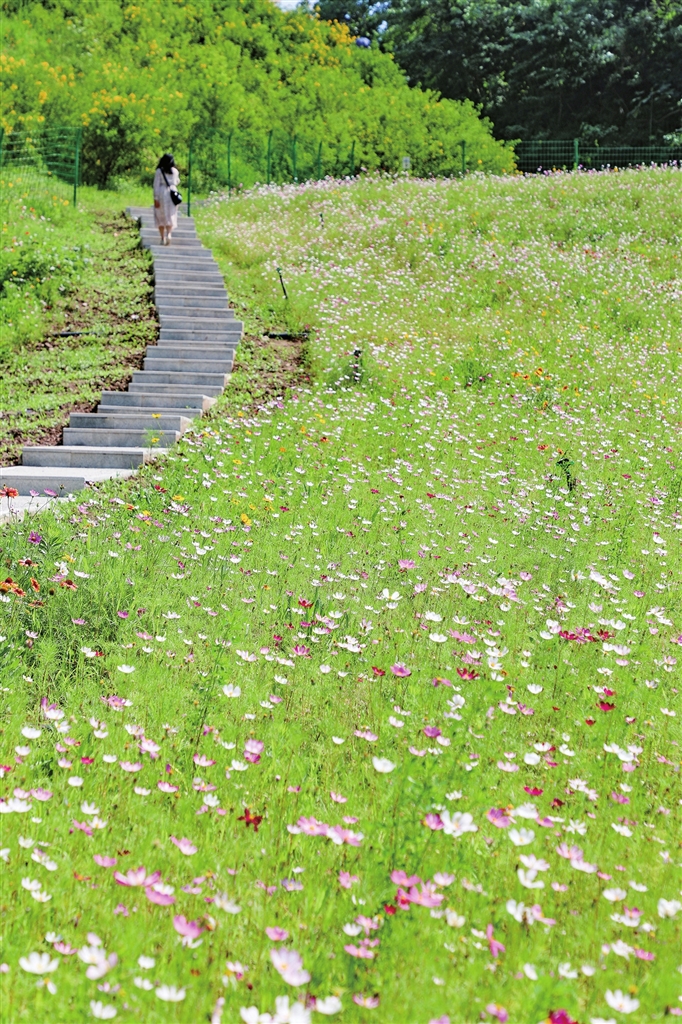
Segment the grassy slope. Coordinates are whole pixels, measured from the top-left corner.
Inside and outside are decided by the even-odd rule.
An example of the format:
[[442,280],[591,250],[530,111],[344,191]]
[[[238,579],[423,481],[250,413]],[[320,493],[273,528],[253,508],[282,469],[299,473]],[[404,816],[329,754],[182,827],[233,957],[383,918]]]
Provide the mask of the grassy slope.
[[[199,435],[182,443],[164,468],[2,534],[7,571],[31,596],[5,595],[3,721],[7,795],[43,784],[54,797],[2,820],[8,863],[3,897],[5,1020],[88,1019],[91,998],[116,1006],[120,1020],[199,1021],[224,997],[224,1021],[251,1004],[273,1013],[276,995],[340,993],[343,1021],[469,1021],[497,1003],[516,1021],[538,1021],[562,1006],[580,1020],[615,1017],[604,992],[620,989],[641,1001],[633,1020],[658,1020],[677,1002],[680,920],[659,917],[658,900],[679,898],[679,748],[680,520],[679,302],[680,176],[668,172],[508,181],[332,185],[243,198],[203,210],[199,224],[252,324],[316,325],[309,353],[319,381],[251,413],[250,376],[262,379],[247,350],[235,386]],[[121,961],[104,980],[122,989],[101,994],[78,956],[61,958],[53,997],[17,965],[52,929],[80,949],[93,931]],[[152,905],[142,890],[119,887],[92,854],[115,856],[121,871],[143,864],[174,888],[174,907]],[[392,915],[395,868],[440,881],[443,917],[415,904]],[[296,990],[275,973],[264,928],[285,927],[313,980]],[[545,821],[515,816],[535,836],[521,849],[486,814],[530,802]],[[363,833],[359,847],[289,832],[301,814]],[[81,743],[59,755],[38,703],[44,695],[64,710],[67,734]],[[352,956],[363,938],[341,930],[360,913],[378,919],[373,960]],[[175,913],[201,922],[202,945],[182,950],[172,924]],[[547,862],[543,888],[524,888],[516,870],[530,853]],[[511,899],[541,908],[554,925],[518,923],[505,905]],[[135,977],[186,988],[185,1000],[171,1004],[134,984]],[[470,813],[478,830],[454,838],[438,827],[447,813]],[[562,843],[579,846],[600,874],[577,870],[555,852]],[[49,844],[54,872],[33,861],[19,834]],[[140,752],[133,724],[161,747],[157,761]],[[52,898],[40,904],[20,885],[23,877],[37,879]],[[107,825],[90,837],[72,824],[93,819],[93,803]],[[636,905],[650,931],[612,919]],[[493,961],[484,932],[490,923],[506,950]],[[278,297],[278,264],[293,296],[287,313]],[[190,837],[197,852],[184,856],[169,837]],[[113,693],[131,700],[123,712],[100,702]],[[264,743],[258,764],[248,763],[248,739]],[[363,1009],[351,999],[379,994],[379,1008]],[[263,818],[257,833],[243,821],[244,807]],[[44,727],[39,739],[21,738],[23,724]],[[371,758],[389,758],[395,770],[378,773]],[[340,885],[340,870],[358,877],[349,890]],[[142,766],[129,773],[103,754]],[[135,967],[141,954],[156,958],[150,970]],[[523,964],[535,964],[537,981],[522,975]],[[204,800],[198,777],[216,786]],[[578,642],[582,628],[599,642]]]
[[[156,339],[157,325],[152,300],[149,256],[139,248],[139,232],[121,213],[121,197],[83,188],[78,210],[64,206],[61,198],[34,198],[7,206],[9,219],[3,223],[2,261],[4,289],[0,294],[0,308],[4,322],[0,352],[0,464],[19,462],[22,443],[56,443],[72,408],[92,409],[102,389],[124,387],[133,369],[140,366],[145,347]],[[79,336],[59,336],[60,332],[85,332]]]

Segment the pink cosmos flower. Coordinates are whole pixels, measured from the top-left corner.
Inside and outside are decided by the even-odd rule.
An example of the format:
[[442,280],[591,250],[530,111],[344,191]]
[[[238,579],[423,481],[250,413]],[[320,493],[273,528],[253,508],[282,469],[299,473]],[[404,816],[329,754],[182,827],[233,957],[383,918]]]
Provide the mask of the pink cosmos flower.
[[123,698],[113,695],[106,697],[100,697],[101,701],[116,711],[121,711],[126,707],[132,706],[132,702]]
[[639,959],[647,961],[653,961],[655,958],[655,954],[644,950],[643,949],[635,948],[634,951],[635,956]]
[[339,871],[339,884],[346,889],[351,889],[353,884],[358,882],[359,880],[358,876],[352,875],[346,871]]
[[176,897],[171,893],[163,890],[170,889],[171,887],[152,886],[145,889],[145,894],[147,898],[151,903],[162,906],[168,906],[176,903]]
[[492,924],[488,924],[486,931],[486,937],[489,943],[490,952],[493,958],[497,958],[500,952],[505,952],[506,948],[502,943],[494,939],[493,934],[494,929]]
[[82,831],[91,838],[93,835],[93,829],[85,822],[79,822],[73,818],[72,825],[74,829]]
[[339,793],[332,791],[331,790],[330,795],[332,801],[342,804],[347,802],[347,798]]
[[196,753],[193,756],[194,763],[201,767],[209,767],[214,765],[216,761],[209,758],[205,755]]
[[398,562],[399,570],[407,570],[415,568],[415,562],[411,559],[400,559]]
[[353,832],[352,830],[343,828],[340,826],[334,826],[328,829],[327,836],[337,845],[341,845],[344,843],[351,846],[360,846],[364,835],[359,832]]
[[375,959],[375,953],[363,946],[357,946],[350,944],[344,946],[344,950],[352,956],[358,958],[370,960]]
[[486,1012],[497,1019],[502,1024],[506,1024],[509,1018],[509,1015],[505,1008],[498,1004],[494,1003],[489,1003],[485,1008]]
[[306,647],[307,646],[300,644],[296,644],[293,649],[293,654],[297,656],[306,657],[310,657],[310,648]]
[[575,845],[570,847],[563,841],[556,849],[557,854],[561,857],[565,859],[578,861],[583,859],[583,850]]
[[54,943],[54,947],[55,951],[65,956],[71,956],[78,952],[77,948],[73,948],[68,942],[61,941]]
[[195,854],[198,848],[192,844],[192,843],[188,838],[184,837],[178,840],[175,836],[171,836],[170,839],[184,855],[189,856]]
[[415,885],[411,887],[409,893],[409,902],[426,907],[433,908],[439,906],[442,902],[444,898],[444,894],[436,892],[436,887],[431,882],[423,882],[420,892]]
[[50,791],[39,787],[37,788],[31,789],[30,793],[33,798],[39,801],[44,802],[48,801],[52,799],[53,793]]
[[157,782],[157,787],[161,792],[169,794],[177,792],[180,788],[164,780]]
[[130,913],[125,905],[120,903],[115,907],[113,912],[115,916],[122,914],[125,918],[129,917],[129,913]]
[[512,824],[512,820],[506,813],[504,809],[492,808],[486,814],[487,819],[494,825],[499,828],[506,828]]
[[369,730],[355,730],[354,735],[360,738],[362,738],[369,742],[375,742],[379,737]]
[[329,825],[319,821],[313,816],[308,818],[303,816],[298,819],[297,826],[299,831],[312,836],[327,835],[329,829]]
[[162,874],[158,871],[148,875],[144,866],[141,866],[136,869],[131,869],[126,872],[125,875],[118,871],[114,872],[114,878],[118,884],[129,887],[150,886],[159,881]]
[[143,767],[142,763],[138,762],[121,761],[120,764],[121,769],[129,773],[135,773],[140,771]]
[[289,937],[289,933],[285,929],[278,927],[266,927],[265,931],[268,938],[275,942],[284,941]]
[[93,856],[93,859],[99,866],[107,868],[115,866],[117,862],[117,858],[97,854]]
[[443,828],[443,822],[439,814],[429,813],[424,817],[423,824],[433,830],[439,830]]
[[196,939],[204,930],[198,921],[190,921],[186,919],[184,915],[176,915],[173,919],[173,925],[175,929],[181,936]]
[[418,875],[412,875],[408,876],[404,870],[394,870],[391,874],[390,879],[394,884],[408,887],[420,884],[422,880]]
[[411,670],[403,663],[398,662],[391,666],[391,671],[395,676],[400,677],[409,677],[411,674]]
[[366,996],[362,993],[357,993],[352,996],[353,1001],[355,1004],[364,1008],[375,1008],[379,1006],[380,1002],[380,998],[378,995]]
[[429,738],[436,738],[441,735],[442,735],[442,731],[438,728],[433,726],[426,726],[423,731],[425,735]]

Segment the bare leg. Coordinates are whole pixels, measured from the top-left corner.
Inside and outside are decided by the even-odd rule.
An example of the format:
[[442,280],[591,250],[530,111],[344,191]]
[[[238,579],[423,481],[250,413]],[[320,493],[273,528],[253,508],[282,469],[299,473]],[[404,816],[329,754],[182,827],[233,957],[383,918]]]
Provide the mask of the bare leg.
[[165,227],[159,224],[158,228],[160,233],[161,244],[164,245],[165,241],[164,237]]

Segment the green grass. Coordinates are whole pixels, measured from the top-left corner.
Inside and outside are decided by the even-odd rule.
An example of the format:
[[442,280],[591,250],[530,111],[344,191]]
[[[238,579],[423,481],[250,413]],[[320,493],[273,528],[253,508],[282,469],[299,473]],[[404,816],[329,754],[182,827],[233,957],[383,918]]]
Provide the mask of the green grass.
[[0,464],[19,461],[23,443],[56,443],[71,409],[91,409],[104,388],[120,388],[139,365],[146,345],[156,339],[157,327],[152,300],[149,256],[139,248],[139,231],[121,212],[122,196],[81,188],[79,206],[75,211],[62,194],[29,196],[5,206],[0,255],[0,314],[4,323],[0,341]]
[[[311,327],[306,359],[314,378],[273,397],[257,349],[245,344],[230,392],[164,464],[4,531],[3,721],[6,799],[43,786],[53,797],[3,817],[3,1021],[92,1020],[91,999],[113,1007],[122,1021],[233,1021],[275,1012],[275,997],[340,996],[338,1020],[396,1022],[503,1020],[659,1020],[681,1006],[680,949],[680,891],[680,398],[680,174],[672,171],[507,180],[329,183],[217,201],[197,214],[200,231],[223,265],[230,294],[243,309],[249,330]],[[173,888],[174,905],[160,906],[112,877],[142,865]],[[101,977],[88,979],[83,958],[54,952],[54,934],[81,951],[98,938],[120,960]],[[436,881],[437,906],[397,905],[394,870]],[[288,829],[309,817],[363,834],[356,846]],[[34,950],[59,959],[53,995],[18,963]],[[280,977],[269,953],[279,945],[299,952],[311,980]],[[181,947],[174,916],[199,922],[201,945]],[[547,923],[518,921],[520,903],[540,906]],[[477,828],[456,838],[445,827],[459,812]],[[61,737],[40,706],[43,697],[63,712]],[[616,990],[633,1000],[629,1018],[607,1003]],[[50,901],[34,901],[21,878],[37,880]],[[181,986],[185,1000],[165,1003],[163,985]],[[371,922],[372,960],[356,957]],[[188,837],[197,852],[183,854],[172,838]],[[36,848],[47,852],[54,871],[31,859]],[[492,958],[487,926],[506,949]],[[535,879],[521,855],[545,861]],[[523,828],[534,834],[525,847],[509,839]],[[265,935],[275,925],[290,933],[283,943]],[[114,695],[131,702],[120,711],[102,701]],[[276,267],[281,269],[291,298],[282,299]],[[358,1006],[359,994],[380,1000],[375,1008]],[[99,866],[92,855],[116,858],[116,867]]]

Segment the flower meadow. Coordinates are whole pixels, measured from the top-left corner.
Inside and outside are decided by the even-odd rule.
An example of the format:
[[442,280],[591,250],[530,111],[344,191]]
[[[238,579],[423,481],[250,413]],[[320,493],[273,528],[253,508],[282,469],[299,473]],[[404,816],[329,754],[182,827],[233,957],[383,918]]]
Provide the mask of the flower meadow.
[[160,464],[3,529],[2,638],[2,1019],[8,1021],[193,1021],[299,1024],[324,1020],[422,1023],[653,1021],[682,1014],[681,760],[680,409],[682,178],[675,169],[461,181],[359,180],[262,189],[209,201],[197,219],[253,336],[267,327],[309,328],[304,353],[311,383],[251,401],[248,337],[226,396]]

